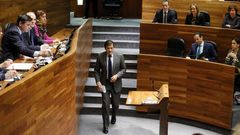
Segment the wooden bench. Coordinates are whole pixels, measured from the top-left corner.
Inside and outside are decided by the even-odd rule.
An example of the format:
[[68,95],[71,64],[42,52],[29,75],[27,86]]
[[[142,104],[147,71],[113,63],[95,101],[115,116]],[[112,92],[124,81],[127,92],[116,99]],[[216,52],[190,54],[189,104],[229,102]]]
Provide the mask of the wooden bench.
[[234,37],[240,37],[240,30],[227,29],[223,28],[212,27],[196,26],[192,25],[172,24],[159,24],[145,23],[141,23],[140,26],[140,53],[148,54],[152,54],[163,55],[166,53],[167,41],[170,37],[180,37],[185,41],[186,45],[186,49],[185,54],[187,54],[188,53],[191,46],[191,44],[195,42],[193,38],[195,32],[201,32],[203,35],[204,40],[210,40],[216,42],[217,44],[218,61],[220,62],[224,62],[224,61],[229,49],[231,48],[231,42]]

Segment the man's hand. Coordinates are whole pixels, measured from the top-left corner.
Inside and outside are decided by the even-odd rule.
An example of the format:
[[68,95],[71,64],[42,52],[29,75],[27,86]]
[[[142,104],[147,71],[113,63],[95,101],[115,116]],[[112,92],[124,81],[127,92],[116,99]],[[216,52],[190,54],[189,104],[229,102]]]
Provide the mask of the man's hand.
[[112,76],[110,82],[114,83],[118,78],[118,75],[116,74]]
[[102,92],[102,88],[104,86],[100,83],[102,82],[97,82],[97,90],[100,92]]
[[45,57],[49,57],[53,55],[51,51],[47,50],[45,51],[41,51],[40,50],[39,55]]
[[6,72],[5,75],[5,79],[10,79],[16,76],[18,75],[16,74],[18,74],[16,70],[10,70]]
[[0,66],[2,68],[6,68],[12,64],[14,62],[10,59],[5,60],[2,64],[1,62]]

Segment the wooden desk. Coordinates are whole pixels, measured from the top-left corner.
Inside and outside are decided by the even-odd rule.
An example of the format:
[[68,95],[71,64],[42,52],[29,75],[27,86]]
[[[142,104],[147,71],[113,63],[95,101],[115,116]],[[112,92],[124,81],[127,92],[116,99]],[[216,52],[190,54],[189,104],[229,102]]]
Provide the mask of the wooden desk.
[[[75,31],[71,44],[71,47],[67,54],[47,65],[30,74],[24,78],[20,80],[0,91],[0,131],[1,129],[0,135],[77,135],[78,127],[78,115],[76,109],[80,110],[82,101],[82,94],[84,90],[85,83],[87,79],[88,73],[91,50],[91,44],[86,46],[86,43],[91,43],[92,39],[90,33],[92,34],[92,21],[89,20]],[[79,39],[82,35],[86,35],[84,41]],[[78,103],[79,108],[77,108],[77,102]],[[82,82],[79,82],[80,78]]]
[[[210,124],[228,129],[231,129],[232,121],[233,93],[234,79],[235,71],[235,67],[223,64],[211,62],[194,60],[182,58],[171,57],[159,55],[140,54],[138,57],[138,63],[137,68],[138,72],[137,77],[137,90],[141,91],[145,91],[152,90],[152,80],[168,82],[169,86],[169,115],[190,119]],[[148,111],[148,108],[137,107],[137,111]]]
[[128,93],[128,97],[126,103],[126,105],[145,106],[157,107],[160,108],[160,120],[159,135],[167,135],[168,133],[168,105],[169,97],[168,88],[168,84],[164,84],[156,91],[131,91]]

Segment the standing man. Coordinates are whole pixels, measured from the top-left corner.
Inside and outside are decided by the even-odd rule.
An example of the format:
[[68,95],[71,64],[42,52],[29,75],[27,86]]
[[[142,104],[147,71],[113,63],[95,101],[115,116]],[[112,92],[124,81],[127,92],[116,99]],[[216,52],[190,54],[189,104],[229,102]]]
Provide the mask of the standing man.
[[193,43],[188,55],[186,58],[196,59],[200,59],[208,61],[216,61],[217,59],[217,54],[215,49],[213,45],[203,40],[203,36],[202,34],[198,32],[199,33],[195,33],[194,36],[195,43]]
[[[95,78],[97,86],[97,90],[102,93],[102,108],[103,128],[103,133],[107,134],[108,132],[109,121],[110,101],[112,105],[112,113],[111,124],[115,124],[116,122],[116,117],[117,111],[119,107],[120,101],[120,97],[122,86],[122,77],[126,70],[126,66],[124,62],[124,58],[123,55],[117,53],[117,52],[113,51],[114,47],[114,45],[113,41],[109,40],[107,40],[104,44],[105,51],[103,52],[98,55],[96,65],[94,70],[95,72]],[[111,94],[111,99],[110,97]]]
[[89,16],[89,11],[90,1],[92,1],[92,5],[94,6],[92,6],[93,12],[93,16],[94,18],[98,17],[98,0],[84,0],[84,17],[82,18],[88,18]]
[[169,2],[167,0],[163,0],[162,5],[163,8],[160,11],[160,9],[156,11],[155,18],[154,16],[153,23],[177,23],[178,19],[177,21],[177,12],[174,10],[169,8]]

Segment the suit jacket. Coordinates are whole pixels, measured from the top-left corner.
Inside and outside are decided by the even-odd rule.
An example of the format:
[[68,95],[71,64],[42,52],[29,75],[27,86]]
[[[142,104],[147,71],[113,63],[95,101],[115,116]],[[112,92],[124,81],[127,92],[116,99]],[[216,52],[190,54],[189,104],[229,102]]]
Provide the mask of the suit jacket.
[[[215,49],[214,46],[209,43],[205,42],[204,41],[203,51],[201,55],[200,53],[201,57],[204,57],[209,59],[209,61],[216,61],[217,59],[217,54]],[[190,58],[195,59],[196,59],[196,57],[197,47],[198,47],[197,43],[193,43],[190,51],[188,55]]]
[[32,46],[39,46],[43,44],[44,44],[43,40],[39,37],[35,35],[35,29],[33,28],[28,32],[23,33],[23,35],[27,45]]
[[5,80],[5,73],[9,70],[2,68],[0,68],[0,81]]
[[203,14],[201,13],[200,12],[197,16],[195,21],[194,24],[193,23],[193,15],[191,14],[187,14],[187,15],[185,19],[185,24],[195,25],[197,25],[206,26],[206,22]]
[[3,37],[2,46],[4,57],[6,59],[10,59],[14,60],[18,58],[19,58],[20,54],[22,54],[28,56],[33,57],[33,55],[35,51],[39,51],[40,49],[39,47],[34,49],[26,45],[26,41],[24,39],[23,34],[20,34],[18,27],[15,25],[7,29]]
[[[178,19],[177,18],[177,12],[175,10],[171,9],[169,9],[167,15],[167,23],[177,23]],[[153,20],[153,22],[162,23],[163,23],[163,9],[161,10],[157,10],[157,11]]]
[[227,14],[224,18],[224,20],[222,26],[224,28],[228,28],[226,25],[230,25],[231,27],[229,28],[233,29],[240,29],[240,17],[238,16],[233,17],[235,18],[231,18],[230,14]]
[[[124,58],[123,55],[119,54],[115,52],[113,52],[113,62],[112,73],[113,75],[117,74],[118,75],[118,79],[114,83],[114,89],[116,93],[121,92],[122,86],[122,77],[123,75],[126,71],[126,66],[124,62]],[[99,81],[103,84],[101,85],[106,85],[107,73],[107,53],[105,52],[103,52],[99,54],[97,58],[96,65],[94,70],[95,74],[95,78],[96,82],[100,82]]]

